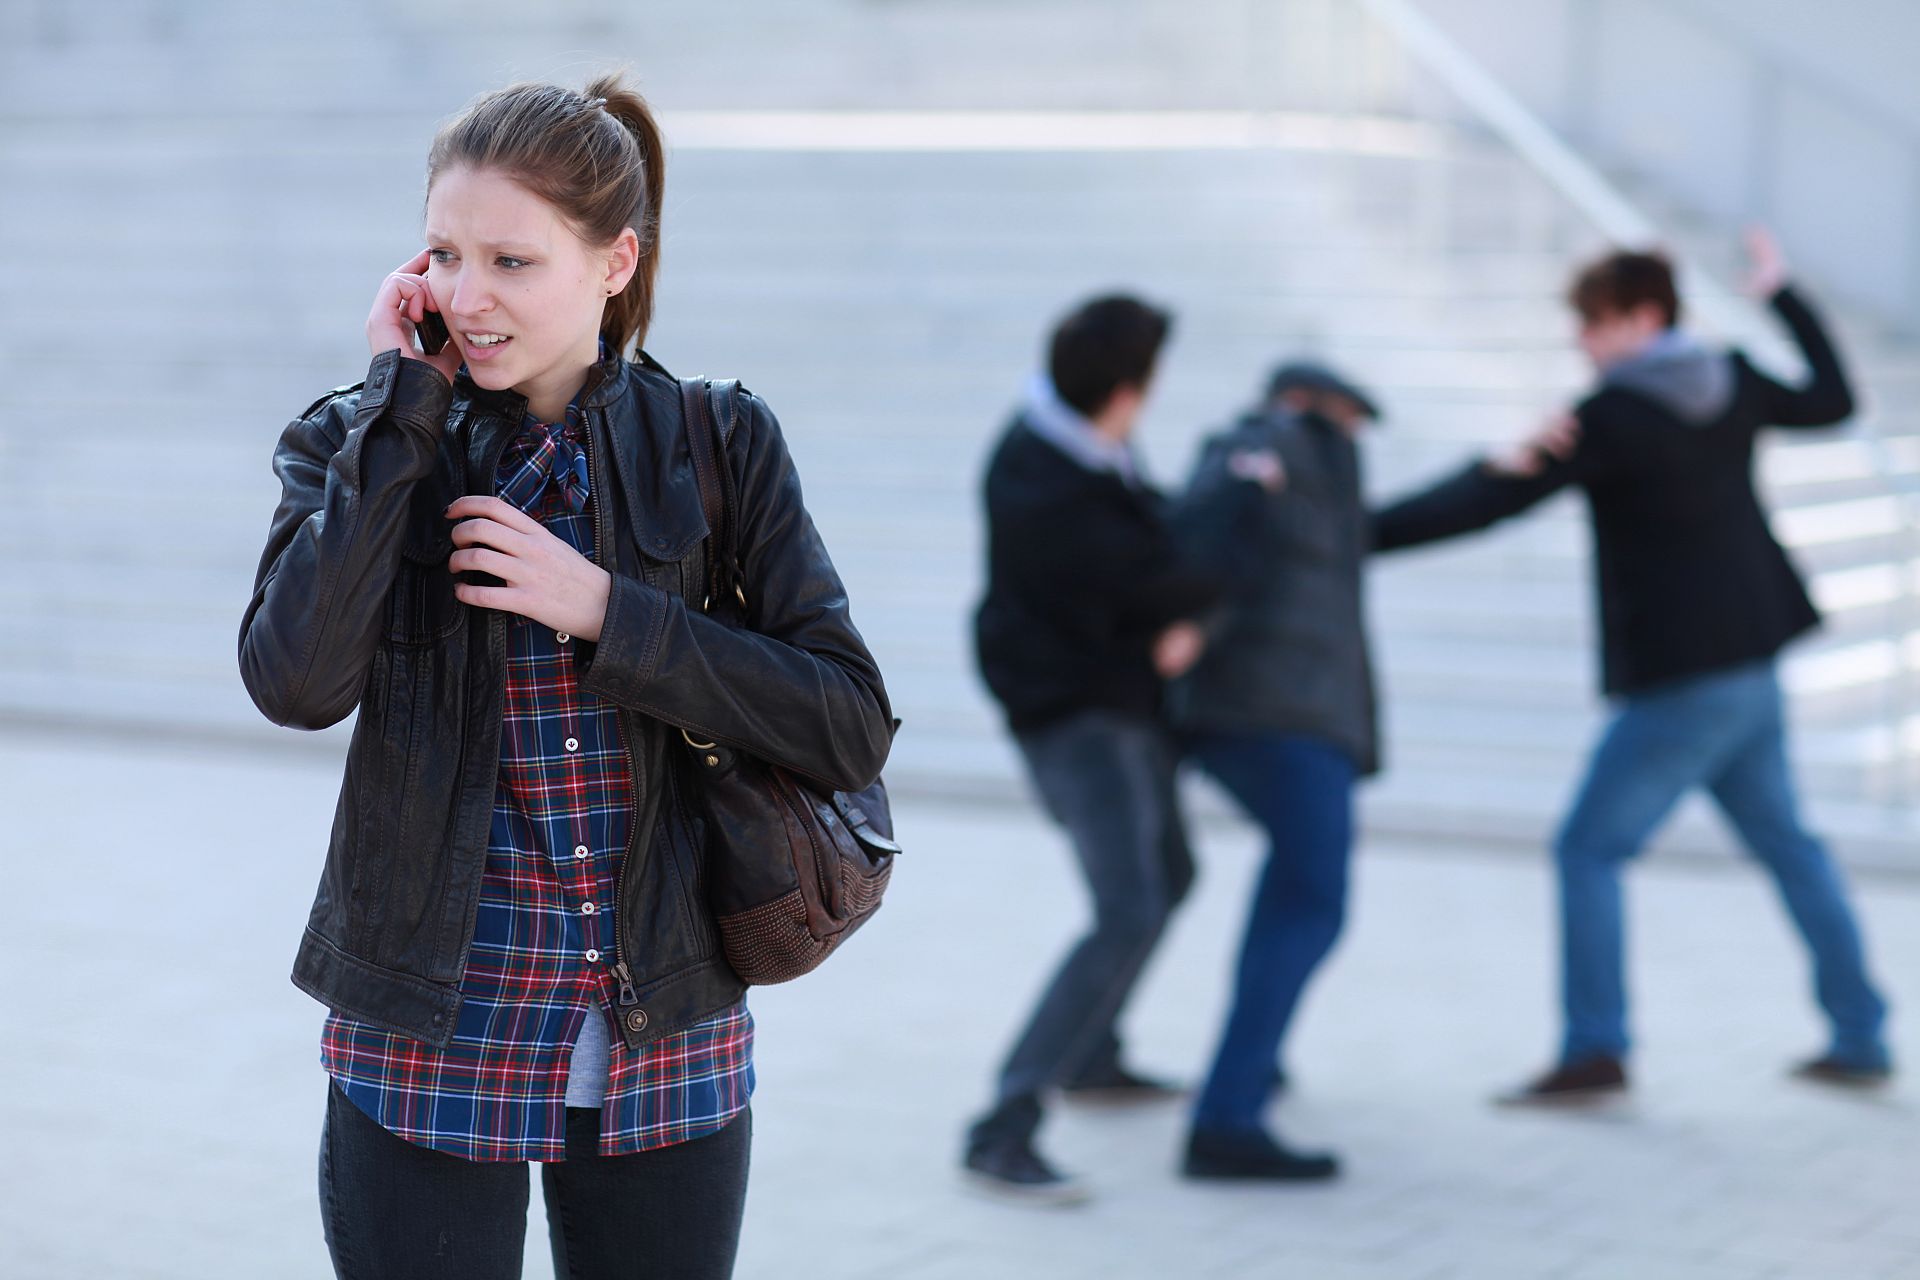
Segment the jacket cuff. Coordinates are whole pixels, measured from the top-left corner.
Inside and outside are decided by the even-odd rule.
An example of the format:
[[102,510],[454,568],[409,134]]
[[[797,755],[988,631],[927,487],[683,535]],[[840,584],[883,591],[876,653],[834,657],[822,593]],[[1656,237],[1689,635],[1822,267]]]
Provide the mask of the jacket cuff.
[[580,674],[580,687],[617,703],[632,704],[650,683],[657,668],[666,627],[669,602],[665,592],[636,578],[614,573],[599,639]]
[[452,385],[438,369],[424,361],[404,357],[398,348],[392,348],[374,357],[361,393],[358,409],[362,415],[375,416],[388,411],[396,418],[428,428],[437,428],[445,419],[452,400]]

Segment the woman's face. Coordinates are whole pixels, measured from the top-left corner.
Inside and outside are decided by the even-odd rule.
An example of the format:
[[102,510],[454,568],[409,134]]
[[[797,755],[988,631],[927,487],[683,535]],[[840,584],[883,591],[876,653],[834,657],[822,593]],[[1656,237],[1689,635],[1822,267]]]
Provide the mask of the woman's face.
[[598,353],[598,330],[610,294],[623,288],[635,268],[637,239],[629,228],[610,247],[596,248],[582,241],[553,206],[498,171],[455,168],[442,173],[429,190],[425,222],[429,286],[472,378],[481,388],[518,390],[536,405],[567,402]]

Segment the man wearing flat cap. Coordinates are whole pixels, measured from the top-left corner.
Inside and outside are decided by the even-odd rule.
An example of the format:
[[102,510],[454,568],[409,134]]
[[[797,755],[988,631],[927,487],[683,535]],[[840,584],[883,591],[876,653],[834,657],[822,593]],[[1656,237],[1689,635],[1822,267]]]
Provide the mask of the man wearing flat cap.
[[1362,577],[1370,536],[1355,438],[1378,411],[1370,396],[1321,363],[1293,362],[1276,369],[1259,404],[1204,444],[1188,501],[1201,505],[1231,482],[1228,459],[1251,448],[1277,452],[1287,474],[1231,557],[1232,596],[1212,621],[1201,661],[1170,692],[1170,710],[1190,759],[1215,779],[1268,835],[1271,848],[1251,905],[1228,1022],[1195,1110],[1183,1172],[1199,1179],[1319,1180],[1338,1173],[1333,1156],[1289,1149],[1264,1127],[1261,1115],[1278,1079],[1275,1065],[1301,993],[1334,944],[1344,919],[1353,828],[1352,795],[1357,780],[1379,768],[1375,699],[1362,596]]

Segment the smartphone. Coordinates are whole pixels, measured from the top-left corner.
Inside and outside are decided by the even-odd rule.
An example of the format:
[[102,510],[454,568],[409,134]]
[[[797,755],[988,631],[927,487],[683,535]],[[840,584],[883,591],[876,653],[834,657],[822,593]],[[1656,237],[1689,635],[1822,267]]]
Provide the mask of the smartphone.
[[441,352],[450,340],[450,334],[443,318],[437,311],[426,310],[422,321],[415,325],[415,330],[422,349],[427,355],[435,355]]

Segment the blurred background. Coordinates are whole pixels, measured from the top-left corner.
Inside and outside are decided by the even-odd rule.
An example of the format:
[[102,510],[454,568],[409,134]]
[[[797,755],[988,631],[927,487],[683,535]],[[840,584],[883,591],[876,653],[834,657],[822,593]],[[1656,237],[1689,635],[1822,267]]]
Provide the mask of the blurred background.
[[[1062,844],[1037,817],[972,663],[967,621],[981,575],[977,476],[1056,315],[1086,293],[1123,285],[1174,308],[1178,321],[1141,437],[1154,476],[1177,484],[1200,436],[1248,402],[1279,357],[1320,355],[1378,391],[1387,422],[1368,447],[1370,488],[1386,496],[1522,432],[1584,385],[1561,294],[1572,261],[1613,243],[1665,245],[1686,263],[1693,322],[1785,377],[1798,369],[1765,314],[1735,293],[1740,227],[1766,221],[1834,322],[1863,399],[1847,427],[1767,446],[1764,485],[1829,624],[1785,664],[1808,807],[1852,873],[1908,1061],[1920,1060],[1899,1008],[1920,993],[1920,90],[1920,8],[1885,0],[845,0],[238,3],[234,0],[0,0],[0,843],[9,889],[0,951],[4,1276],[321,1276],[326,1267],[313,1200],[320,1011],[284,981],[320,862],[347,728],[305,736],[268,726],[238,684],[234,641],[277,488],[267,464],[280,428],[320,393],[363,376],[365,311],[383,275],[418,251],[425,152],[437,123],[486,88],[625,65],[661,113],[670,144],[663,289],[649,349],[673,371],[740,377],[776,409],[905,726],[889,771],[908,848],[885,912],[847,957],[798,986],[763,993],[757,1165],[741,1274],[791,1274],[798,1239],[823,1275],[1920,1276],[1920,1125],[1907,1087],[1868,1105],[1801,1096],[1776,1077],[1817,1035],[1790,935],[1708,811],[1680,813],[1636,891],[1636,975],[1646,992],[1649,1113],[1603,1125],[1492,1117],[1480,1097],[1549,1047],[1551,956],[1542,847],[1599,723],[1583,512],[1573,498],[1485,538],[1384,562],[1372,578],[1390,771],[1368,791],[1355,927],[1307,1014],[1299,1091],[1281,1124],[1352,1150],[1353,1177],[1307,1196],[1190,1190],[1171,1176],[1179,1115],[1061,1118],[1060,1155],[1111,1185],[1086,1213],[1047,1217],[962,1200],[953,1175],[962,1118],[983,1098],[994,1056],[1083,911]],[[1210,1049],[1254,844],[1214,794],[1195,788],[1207,881],[1136,1003],[1142,1057],[1191,1077]],[[976,937],[967,914],[1017,874],[1035,886],[1005,936]]]

